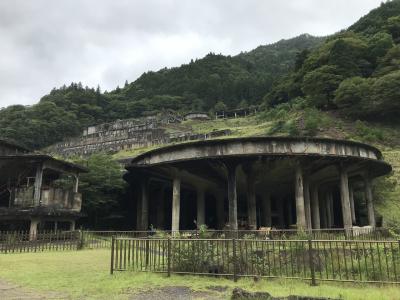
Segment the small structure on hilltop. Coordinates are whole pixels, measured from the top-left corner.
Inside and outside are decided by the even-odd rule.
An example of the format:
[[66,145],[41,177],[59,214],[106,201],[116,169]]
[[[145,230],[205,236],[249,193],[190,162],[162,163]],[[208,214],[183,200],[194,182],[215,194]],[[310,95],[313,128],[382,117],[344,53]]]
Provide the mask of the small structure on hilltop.
[[196,120],[203,121],[210,120],[210,118],[207,113],[203,112],[191,112],[184,115],[184,117],[185,120]]
[[[174,230],[194,229],[196,225],[205,224],[211,228],[250,229],[265,227],[309,229],[332,228],[351,228],[355,225],[376,226],[372,188],[373,178],[387,174],[391,171],[391,166],[383,160],[381,151],[369,145],[352,141],[318,138],[271,137],[251,137],[245,138],[221,139],[186,143],[168,146],[150,151],[130,160],[126,167],[128,171],[124,178],[132,187],[132,201],[136,202],[136,222],[138,230],[145,230],[151,225],[157,228]],[[355,189],[362,191],[355,200]]]
[[[75,230],[75,220],[81,216],[81,209],[82,197],[78,189],[80,173],[87,172],[86,168],[42,154],[32,153],[29,150],[9,142],[0,140],[0,230],[22,230],[30,228],[30,234],[31,238],[35,238],[38,229],[62,229]],[[53,184],[62,174],[68,174],[74,178],[74,186],[70,189],[66,189]]]
[[231,109],[233,110],[217,111],[215,113],[215,117],[216,119],[227,118],[233,118],[246,117],[257,113],[257,107],[248,107],[250,108]]

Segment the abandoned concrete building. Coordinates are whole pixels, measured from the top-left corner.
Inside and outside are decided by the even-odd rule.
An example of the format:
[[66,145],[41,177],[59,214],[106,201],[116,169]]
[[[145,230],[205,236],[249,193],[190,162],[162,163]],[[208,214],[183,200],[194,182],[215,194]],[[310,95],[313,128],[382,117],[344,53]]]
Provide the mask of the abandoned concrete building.
[[[87,172],[86,168],[42,154],[33,153],[26,149],[8,142],[0,140],[0,230],[30,230],[30,236],[34,237],[39,229],[54,229],[75,230],[75,220],[81,216],[81,209],[82,197],[78,189],[80,173]],[[63,174],[71,175],[74,183],[72,188],[68,189],[55,185],[55,181]]]
[[[134,119],[118,120],[114,122],[101,124],[96,126],[91,126],[84,129],[82,135],[56,144],[45,150],[64,157],[79,156],[85,156],[100,152],[116,152],[122,150],[141,148],[156,145],[187,141],[192,140],[202,140],[229,135],[231,130],[217,130],[202,134],[196,133],[189,131],[181,131],[169,132],[165,127],[169,124],[182,122],[183,118],[177,115],[171,113],[158,116],[151,116],[143,118]],[[188,114],[190,119],[205,120],[204,114]]]
[[132,188],[132,197],[136,203],[136,229],[145,230],[152,226],[161,229],[179,230],[192,229],[201,224],[218,229],[255,229],[261,227],[317,229],[328,228],[350,228],[355,225],[366,226],[376,226],[372,182],[374,178],[387,174],[391,171],[391,166],[384,161],[381,152],[372,146],[356,142],[321,138],[265,137],[221,139],[192,142],[168,146],[147,152],[132,159],[126,166],[125,180],[129,182]]

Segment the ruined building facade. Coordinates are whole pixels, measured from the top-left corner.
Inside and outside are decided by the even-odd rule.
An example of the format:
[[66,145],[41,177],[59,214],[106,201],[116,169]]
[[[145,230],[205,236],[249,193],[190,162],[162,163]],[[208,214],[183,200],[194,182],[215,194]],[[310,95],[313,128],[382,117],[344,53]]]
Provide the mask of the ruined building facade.
[[154,116],[137,119],[118,120],[114,122],[101,124],[96,126],[91,126],[84,129],[80,137],[72,138],[56,144],[46,149],[52,153],[56,153],[64,157],[79,156],[84,156],[99,152],[107,152],[111,153],[125,150],[148,147],[155,145],[167,144],[192,140],[203,140],[230,134],[230,130],[223,130],[210,132],[206,134],[198,134],[190,131],[168,132],[165,128],[169,124],[182,122],[183,118],[173,114],[166,114],[159,116]]
[[184,229],[193,229],[202,224],[219,229],[255,229],[263,227],[310,229],[343,228],[350,230],[355,226],[367,226],[373,229],[377,224],[375,216],[372,182],[374,178],[390,173],[392,167],[384,161],[381,152],[370,145],[349,141],[320,138],[270,137],[251,137],[245,138],[219,139],[186,143],[168,146],[146,152],[130,160],[126,166],[125,180],[129,182],[132,188],[132,199],[136,204],[136,228],[142,230],[152,227],[177,231]]
[[[43,229],[56,229],[75,230],[75,221],[81,216],[82,196],[79,192],[79,173],[87,172],[86,168],[42,154],[33,153],[26,149],[5,141],[0,140],[0,230],[30,230],[30,237],[34,239],[38,230]],[[73,186],[68,188],[55,183],[62,175],[69,175],[73,180]]]

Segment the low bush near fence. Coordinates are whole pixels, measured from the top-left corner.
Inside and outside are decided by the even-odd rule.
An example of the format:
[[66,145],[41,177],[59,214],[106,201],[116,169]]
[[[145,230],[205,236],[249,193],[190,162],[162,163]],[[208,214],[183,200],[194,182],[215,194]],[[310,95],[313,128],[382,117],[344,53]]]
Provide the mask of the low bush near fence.
[[235,278],[245,276],[276,277],[306,279],[314,282],[318,280],[341,281],[378,282],[400,282],[398,272],[400,268],[400,250],[398,241],[362,241],[350,240],[342,241],[320,240],[278,240],[214,239],[143,239],[115,238],[112,243],[111,256],[111,272],[128,270],[188,274],[203,274],[217,276],[229,276]]

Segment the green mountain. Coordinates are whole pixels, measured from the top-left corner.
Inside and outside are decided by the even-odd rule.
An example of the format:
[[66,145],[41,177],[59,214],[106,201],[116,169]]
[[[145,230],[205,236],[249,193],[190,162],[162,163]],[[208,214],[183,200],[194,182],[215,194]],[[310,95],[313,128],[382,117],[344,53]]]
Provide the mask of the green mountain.
[[279,104],[292,101],[297,98],[304,99],[307,106],[325,110],[336,110],[354,119],[362,119],[394,122],[398,122],[398,116],[400,109],[400,1],[395,0],[384,3],[378,8],[372,11],[346,30],[331,36],[313,51],[303,51],[298,57],[296,68],[281,79],[275,82],[274,86],[264,99],[267,106],[275,106]]
[[[192,61],[179,67],[145,73],[136,80],[112,91],[103,93],[99,89],[88,88],[76,83],[53,90],[47,95],[41,98],[38,104],[31,106],[14,105],[0,110],[0,137],[15,140],[24,145],[33,148],[40,148],[80,133],[82,128],[86,126],[119,119],[144,116],[167,110],[182,112],[197,110],[209,111],[221,107],[235,108],[262,104],[266,111],[283,104],[304,109],[316,109],[335,112],[352,120],[360,119],[397,124],[400,108],[400,0],[392,0],[382,4],[347,29],[326,38],[317,38],[305,34],[292,39],[282,40],[274,44],[261,46],[251,51],[232,56],[210,53],[203,58]],[[290,132],[295,132],[295,122],[292,123]],[[313,134],[317,134],[317,130],[312,129]],[[283,126],[278,124],[277,131]]]
[[80,133],[83,127],[112,120],[144,116],[168,109],[182,112],[194,110],[208,110],[213,109],[217,102],[223,103],[230,108],[234,108],[240,105],[245,106],[261,103],[262,98],[270,89],[274,80],[286,73],[293,68],[297,54],[305,49],[311,48],[320,44],[323,39],[306,35],[302,35],[288,40],[282,40],[274,44],[261,46],[252,51],[233,56],[218,55],[211,53],[201,59],[196,60],[178,67],[145,73],[135,81],[113,91],[101,93],[99,88],[93,89],[75,83],[52,90],[49,94],[42,97],[37,105],[30,106],[14,105],[0,110],[0,137],[15,140],[22,144],[32,148],[40,148]]

